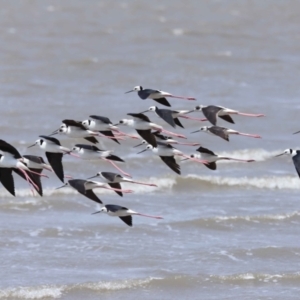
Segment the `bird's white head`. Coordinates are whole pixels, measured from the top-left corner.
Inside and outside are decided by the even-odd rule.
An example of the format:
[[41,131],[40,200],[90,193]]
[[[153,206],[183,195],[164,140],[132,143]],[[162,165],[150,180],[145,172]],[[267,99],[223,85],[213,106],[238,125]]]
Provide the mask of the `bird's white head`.
[[204,106],[203,105],[199,105],[195,107],[194,110],[197,111],[202,111],[202,110]]
[[150,106],[148,110],[149,111],[156,111],[157,107],[155,106]]
[[84,127],[88,129],[89,128],[91,124],[91,120],[85,120],[81,122]]
[[79,147],[76,146],[72,147],[71,151],[73,152],[77,152],[77,153],[82,149]]
[[204,126],[200,128],[200,131],[208,131],[208,126]]
[[36,142],[27,148],[30,148],[36,145],[42,146],[44,143],[45,142],[44,139],[39,139],[35,141]]
[[95,214],[103,212],[107,213],[108,211],[106,207],[104,206],[102,207],[100,207],[102,208],[98,211],[92,214]]
[[135,86],[133,89],[133,91],[139,91],[143,90],[142,86]]
[[118,124],[115,125],[128,125],[129,124],[131,120],[127,119],[123,119],[121,120],[120,120]]

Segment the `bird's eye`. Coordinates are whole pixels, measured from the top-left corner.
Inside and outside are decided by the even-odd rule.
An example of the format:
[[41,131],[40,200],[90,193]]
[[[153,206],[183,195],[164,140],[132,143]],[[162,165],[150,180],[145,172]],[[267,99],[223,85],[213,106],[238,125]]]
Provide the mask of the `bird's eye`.
[[195,158],[194,157],[193,153],[192,155],[190,155],[191,158]]
[[123,124],[125,122],[122,120],[118,123]]

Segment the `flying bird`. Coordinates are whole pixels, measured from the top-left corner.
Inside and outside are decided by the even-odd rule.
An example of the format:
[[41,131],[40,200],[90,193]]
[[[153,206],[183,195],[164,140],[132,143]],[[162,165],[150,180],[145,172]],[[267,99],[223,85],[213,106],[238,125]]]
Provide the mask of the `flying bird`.
[[[127,178],[119,174],[110,172],[99,172],[94,176],[87,178],[90,179],[98,177],[99,177],[103,180],[109,185],[113,188],[121,189],[122,188],[120,183],[122,182],[126,182],[131,183],[157,187],[157,185],[136,181],[130,178]],[[118,195],[123,196],[122,191],[119,191],[115,190],[115,191]]]
[[223,139],[227,141],[229,141],[229,134],[232,134],[244,136],[255,138],[261,138],[261,136],[254,134],[242,133],[235,130],[230,129],[222,127],[217,126],[213,126],[209,127],[207,126],[203,126],[205,127],[201,127],[200,129],[193,132],[192,133],[200,132],[201,131],[209,133],[209,134],[218,136]]
[[254,114],[244,113],[234,110],[220,106],[211,105],[207,106],[199,105],[201,106],[196,106],[194,110],[197,111],[202,111],[207,120],[214,125],[218,124],[217,123],[217,117],[218,117],[230,123],[234,124],[234,122],[230,115],[239,115],[251,117],[262,117],[266,115],[262,114]]
[[92,214],[102,213],[101,212],[107,213],[109,216],[113,216],[118,217],[125,223],[129,226],[132,226],[132,215],[136,215],[141,216],[158,219],[163,219],[163,218],[159,216],[155,216],[143,214],[140,213],[124,207],[118,205],[108,204],[104,206],[100,209],[100,210]]
[[300,177],[300,150],[287,149],[282,153],[281,154],[274,156],[277,157],[284,155],[289,155],[291,156],[296,170],[299,177]]
[[182,99],[189,100],[196,100],[196,99],[192,97],[176,96],[166,92],[158,90],[150,89],[143,89],[143,87],[141,86],[135,86],[133,89],[125,93],[136,92],[137,92],[139,97],[143,100],[147,99],[151,99],[165,106],[171,106],[169,102],[167,101],[166,97]]

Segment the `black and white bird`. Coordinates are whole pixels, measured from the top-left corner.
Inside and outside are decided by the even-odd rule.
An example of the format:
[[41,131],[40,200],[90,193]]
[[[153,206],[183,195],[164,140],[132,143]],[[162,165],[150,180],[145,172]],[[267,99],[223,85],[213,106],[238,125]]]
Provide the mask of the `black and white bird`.
[[300,177],[300,150],[287,149],[282,153],[281,154],[274,156],[277,157],[284,155],[289,155],[291,156],[296,170],[299,177]]
[[57,134],[63,134],[71,138],[83,138],[92,143],[97,144],[98,140],[94,137],[100,135],[96,132],[92,131],[88,129],[83,125],[81,121],[77,121],[68,119],[66,119],[62,121],[62,124],[59,129],[55,130],[52,134],[48,135],[51,136]]
[[201,131],[209,133],[209,134],[218,136],[223,139],[227,141],[229,141],[229,135],[232,134],[250,137],[255,138],[261,138],[261,136],[254,134],[242,133],[235,130],[229,129],[224,127],[214,126],[209,127],[207,126],[203,126],[198,130],[191,132],[194,133],[199,132]]
[[[89,178],[88,179],[99,177],[105,182],[113,188],[118,189],[122,189],[120,182],[139,184],[149,186],[157,187],[157,185],[155,184],[146,183],[137,181],[134,181],[133,179],[125,177],[119,174],[111,172],[98,172],[96,175]],[[118,195],[123,196],[122,192],[120,191],[116,191],[115,189],[115,191]]]
[[118,217],[125,223],[129,226],[132,226],[132,216],[134,215],[147,217],[157,219],[163,219],[163,217],[157,216],[148,215],[139,213],[139,212],[134,211],[125,207],[120,206],[118,205],[108,204],[104,206],[103,206],[100,210],[92,214],[102,213],[101,212],[107,213],[109,216],[113,216]]
[[185,136],[171,132],[166,130],[161,126],[151,122],[149,118],[145,115],[140,113],[128,113],[127,115],[131,116],[134,118],[132,119],[124,119],[120,120],[118,124],[114,124],[117,125],[126,125],[130,127],[135,129],[140,136],[150,144],[155,147],[157,145],[156,143],[156,139],[152,133],[151,134],[151,130],[156,130],[160,132],[164,132],[168,134],[176,136],[181,138],[185,138]]
[[24,163],[24,159],[15,147],[3,140],[0,140],[0,149],[3,154],[0,154],[0,180],[4,187],[15,197],[15,189],[14,180],[12,175],[12,171],[14,171],[23,178],[37,190],[39,190],[39,188],[32,177],[27,173],[31,173],[40,176],[48,177],[37,173],[27,167]]
[[165,109],[161,109],[156,106],[152,106],[147,110],[140,113],[145,113],[150,111],[155,112],[157,116],[164,120],[164,121],[170,125],[175,128],[177,124],[180,128],[184,128],[184,126],[183,126],[178,118],[179,117],[182,115],[180,114],[184,115],[184,112],[187,113],[190,111],[183,111],[183,112],[175,110]]
[[162,142],[157,142],[157,147],[154,147],[148,143],[147,148],[137,153],[139,154],[144,152],[148,150],[150,150],[156,155],[160,157],[165,164],[175,172],[180,175],[181,174],[180,167],[177,163],[175,159],[175,155],[184,157],[200,163],[207,163],[207,161],[201,160],[195,159],[197,158],[192,158],[179,150],[174,148],[174,147],[169,144],[161,143]]
[[169,102],[167,101],[166,97],[182,99],[189,100],[196,100],[196,99],[192,97],[178,96],[173,95],[167,92],[162,91],[158,90],[150,89],[143,89],[143,87],[141,86],[135,86],[133,89],[125,93],[136,92],[137,92],[139,97],[143,100],[147,99],[151,99],[165,106],[171,106]]
[[94,131],[98,131],[103,135],[111,139],[117,143],[120,144],[118,140],[114,135],[113,130],[118,131],[117,127],[113,125],[109,118],[101,116],[95,115],[90,115],[88,120],[85,120],[81,122],[84,127],[89,130]]
[[211,105],[207,106],[199,105],[201,106],[196,106],[194,110],[197,111],[202,111],[207,120],[214,125],[218,124],[217,123],[217,117],[218,117],[230,123],[234,124],[234,122],[230,115],[239,115],[251,117],[262,117],[266,115],[262,114],[255,114],[243,113],[236,110],[234,110],[220,106]]
[[117,156],[112,154],[114,152],[111,150],[102,150],[97,147],[93,145],[81,144],[77,144],[72,148],[71,152],[76,156],[82,159],[87,160],[96,160],[101,159],[106,161],[113,165],[115,168],[123,174],[127,176],[131,177],[131,175],[125,172],[117,166],[114,162],[114,161],[119,162],[125,162],[124,160]]
[[57,189],[58,189],[66,187],[71,187],[73,188],[81,194],[90,199],[96,202],[101,204],[103,203],[96,195],[93,191],[93,189],[100,188],[109,189],[107,190],[112,190],[125,193],[131,193],[134,191],[130,190],[124,190],[116,188],[109,187],[104,183],[94,181],[79,179],[72,179],[67,182],[67,183],[60,187],[56,188]]
[[61,181],[64,182],[64,172],[63,168],[62,161],[63,154],[71,154],[69,149],[65,147],[61,146],[61,145],[58,139],[51,137],[43,135],[39,135],[40,139],[36,140],[36,142],[32,145],[27,148],[29,148],[37,145],[38,146],[43,150],[44,150],[49,163],[51,166],[54,172]]
[[[201,145],[199,143],[195,143],[191,142],[192,143],[186,142],[180,142],[172,138],[161,134],[160,132],[156,131],[151,133],[155,134],[154,135],[157,141],[158,141],[162,143],[169,144],[173,145],[174,144],[190,146],[197,146]],[[142,140],[142,142],[133,148],[138,147],[142,145],[146,145],[148,144],[146,140]]]
[[[230,160],[244,162],[252,162],[256,161],[252,159],[247,160],[232,158],[228,157],[220,156],[216,154],[212,151],[208,149],[203,147],[199,147],[196,151],[200,152],[199,153],[190,155],[191,157],[208,161],[208,163],[203,165],[212,170],[216,170],[217,168],[216,162],[220,160]],[[186,160],[187,160],[187,158],[183,159]]]

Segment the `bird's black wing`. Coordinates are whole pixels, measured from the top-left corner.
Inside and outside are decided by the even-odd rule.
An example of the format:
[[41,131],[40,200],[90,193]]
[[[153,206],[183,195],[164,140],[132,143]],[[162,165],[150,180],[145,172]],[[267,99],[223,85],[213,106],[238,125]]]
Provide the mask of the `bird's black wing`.
[[212,126],[208,128],[210,132],[222,138],[227,141],[229,141],[229,136],[226,132],[226,128],[217,126]]
[[79,193],[88,198],[91,200],[92,200],[100,204],[104,203],[96,196],[96,194],[92,191],[94,190],[87,190],[84,192],[80,192],[82,191],[77,190]]
[[199,153],[204,153],[209,154],[215,156],[217,155],[212,151],[208,149],[203,147],[199,147],[196,151],[201,152]]
[[128,208],[117,205],[112,204],[108,204],[104,206],[106,207],[108,211],[115,212],[119,211],[120,210],[128,210]]
[[121,159],[121,158],[115,155],[111,155],[104,157],[109,160],[121,162],[125,162],[125,161]]
[[111,182],[114,182],[116,177],[122,178],[119,174],[111,172],[101,172],[101,175],[106,179]]
[[293,161],[295,167],[299,177],[300,177],[300,152],[296,152],[298,153],[296,155],[292,157]]
[[[120,183],[108,183],[109,186],[116,189],[121,189],[121,187]],[[115,191],[119,196],[123,197],[123,193],[119,191]]]
[[207,164],[204,164],[206,167],[212,170],[216,170],[217,168],[217,166],[215,162],[211,162]]
[[152,134],[150,129],[148,130],[136,130],[139,135],[145,140],[146,140],[147,143],[152,145],[153,147],[157,147],[157,142],[155,136]]
[[12,169],[8,168],[0,168],[0,180],[3,185],[7,190],[8,191],[14,196],[15,196],[15,191],[14,180],[12,174]]
[[88,116],[92,119],[101,121],[102,123],[107,124],[112,124],[112,123],[109,118],[101,116],[93,115]]
[[81,179],[72,179],[68,181],[69,185],[75,189],[79,192],[84,194],[86,190],[85,187],[85,183],[88,181]]
[[60,146],[61,145],[58,139],[57,139],[53,137],[42,135],[38,136],[40,137],[49,141],[50,141],[55,144]]
[[172,111],[168,109],[156,109],[155,111],[159,117],[163,119],[166,122],[173,127],[176,127],[176,125],[173,118],[172,113]]
[[230,123],[235,124],[234,120],[232,119],[230,115],[223,115],[221,116],[219,115],[220,118]]
[[83,125],[81,121],[72,120],[70,119],[66,119],[61,122],[68,126],[72,126],[80,128],[84,130],[86,130],[86,129]]
[[15,158],[17,159],[22,158],[22,157],[16,148],[10,144],[5,141],[1,139],[0,140],[0,149],[1,151],[11,153],[14,157]]
[[159,93],[159,91],[158,90],[150,89],[143,89],[139,91],[138,92],[139,97],[143,100],[147,99],[151,94]]
[[202,111],[205,117],[206,117],[208,121],[214,125],[216,125],[217,121],[217,116],[218,112],[223,108],[217,106],[211,105],[203,108],[202,107]]
[[119,217],[121,220],[129,226],[132,227],[132,216],[127,216],[123,217]]
[[180,121],[179,118],[174,118],[174,120],[175,124],[182,128],[184,128],[184,127]]
[[120,144],[120,143],[116,138],[115,140],[114,135],[112,131],[108,130],[106,131],[100,131],[100,133],[106,136],[111,137],[111,140],[115,141],[116,143]]
[[166,136],[161,134],[159,131],[156,131],[151,133],[153,134],[158,138],[162,140],[166,140],[169,138]]
[[63,183],[64,181],[64,173],[63,169],[62,160],[63,155],[62,153],[58,153],[46,152],[46,156],[50,165],[57,176]]
[[83,138],[90,142],[94,144],[95,144],[99,143],[97,139],[93,136],[89,137],[87,137]]
[[129,113],[126,115],[132,116],[134,118],[140,119],[146,122],[151,122],[149,118],[145,114],[139,113]]
[[166,165],[167,165],[175,172],[180,175],[181,174],[180,169],[180,167],[176,162],[175,158],[171,156],[160,156],[160,157]]
[[168,102],[166,98],[162,97],[162,98],[151,99],[161,104],[162,105],[169,107],[171,107],[170,103]]
[[92,151],[103,151],[97,147],[93,145],[85,144],[75,144],[75,148],[76,147]]

